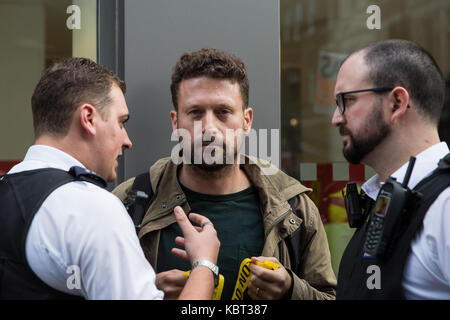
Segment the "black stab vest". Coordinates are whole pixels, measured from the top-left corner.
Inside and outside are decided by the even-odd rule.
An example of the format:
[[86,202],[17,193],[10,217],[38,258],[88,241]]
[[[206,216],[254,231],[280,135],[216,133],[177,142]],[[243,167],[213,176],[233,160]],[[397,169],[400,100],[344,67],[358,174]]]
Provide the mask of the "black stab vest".
[[72,181],[86,181],[105,188],[106,184],[102,178],[80,167],[72,167],[69,172],[52,168],[38,169],[0,176],[0,299],[14,300],[21,299],[33,300],[50,299],[80,299],[81,297],[64,293],[50,287],[37,277],[30,267],[27,261],[25,251],[26,238],[32,221],[36,213],[46,198],[57,188]]
[[[401,222],[397,230],[395,238],[390,245],[390,253],[385,259],[369,258],[363,258],[363,248],[372,214],[375,209],[373,205],[368,219],[361,227],[356,230],[344,252],[340,264],[338,276],[337,299],[368,300],[398,300],[405,299],[402,283],[405,266],[411,250],[411,243],[422,227],[423,220],[428,209],[443,190],[450,186],[450,153],[444,158],[440,160],[438,168],[429,176],[421,181],[414,189],[422,194],[422,200],[416,205],[409,209],[409,216]],[[379,290],[369,285],[370,278],[379,271],[381,285]],[[379,268],[376,272],[371,265]]]

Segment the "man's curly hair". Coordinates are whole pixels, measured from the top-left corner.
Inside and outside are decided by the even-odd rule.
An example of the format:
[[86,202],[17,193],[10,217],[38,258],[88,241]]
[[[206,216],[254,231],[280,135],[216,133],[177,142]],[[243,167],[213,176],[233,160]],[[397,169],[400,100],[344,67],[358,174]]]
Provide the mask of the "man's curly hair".
[[202,77],[208,77],[216,79],[228,79],[233,82],[237,81],[240,88],[244,108],[248,108],[249,96],[249,84],[245,65],[242,60],[232,54],[213,48],[202,48],[204,49],[188,53],[184,53],[174,67],[171,79],[171,91],[173,104],[176,110],[178,110],[178,94],[181,81],[193,78]]

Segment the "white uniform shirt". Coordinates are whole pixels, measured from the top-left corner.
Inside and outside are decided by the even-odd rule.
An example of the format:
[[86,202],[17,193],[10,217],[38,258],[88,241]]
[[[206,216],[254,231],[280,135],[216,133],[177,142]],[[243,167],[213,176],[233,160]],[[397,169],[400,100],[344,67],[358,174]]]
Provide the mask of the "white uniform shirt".
[[[403,288],[407,299],[450,299],[450,188],[446,188],[438,197],[429,208],[423,222],[423,228],[412,242],[411,247],[412,251],[408,258],[405,268],[403,280]],[[432,173],[437,167],[438,161],[450,151],[445,141],[430,147],[416,156],[416,162],[408,186],[412,189],[424,178]],[[377,174],[366,182],[362,187],[369,197],[375,200],[382,184]],[[401,183],[405,175],[408,162],[391,175]]]
[[[53,288],[71,294],[81,295],[88,299],[163,299],[163,292],[158,290],[155,285],[155,273],[143,254],[132,221],[120,200],[111,193],[91,183],[78,181],[68,183],[58,188],[45,200],[33,219],[26,241],[26,257],[31,268],[40,279]],[[85,167],[73,157],[57,149],[42,145],[35,145],[30,147],[23,161],[12,168],[10,173],[49,167],[62,169],[67,171],[73,166]]]

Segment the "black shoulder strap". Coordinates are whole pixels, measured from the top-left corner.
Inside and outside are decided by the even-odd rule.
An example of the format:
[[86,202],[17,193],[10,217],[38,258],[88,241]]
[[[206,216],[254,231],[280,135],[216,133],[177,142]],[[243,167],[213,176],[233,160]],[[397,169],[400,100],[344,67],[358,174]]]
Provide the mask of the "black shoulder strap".
[[440,160],[438,164],[438,168],[441,170],[449,170],[450,168],[450,153],[448,153],[445,157]]
[[76,166],[72,166],[69,171],[69,175],[70,174],[78,181],[82,181],[89,182],[98,186],[102,188],[106,188],[107,184],[105,180],[100,176],[91,171],[88,170],[82,167]]
[[141,223],[143,219],[148,208],[153,200],[154,193],[152,189],[149,172],[145,172],[136,176],[136,177],[130,190],[127,199],[124,204],[135,226],[137,234],[141,227]]
[[416,226],[414,233],[418,231],[422,225],[422,222],[429,208],[437,198],[446,188],[450,186],[450,153],[439,161],[438,168],[429,176],[420,181],[414,189],[416,191],[420,193],[422,199],[420,204],[416,212],[412,218],[412,224]]
[[[34,215],[48,196],[59,187],[67,183],[74,181],[84,181],[92,183],[100,187],[105,188],[107,183],[99,176],[81,167],[73,166],[67,173],[67,171],[55,168],[46,168],[24,171],[12,174],[8,174],[1,177],[8,181],[12,179],[17,183],[10,186],[14,189],[16,185],[20,185],[20,190],[15,190],[17,199],[20,206],[24,213]],[[37,201],[28,201],[30,197]]]

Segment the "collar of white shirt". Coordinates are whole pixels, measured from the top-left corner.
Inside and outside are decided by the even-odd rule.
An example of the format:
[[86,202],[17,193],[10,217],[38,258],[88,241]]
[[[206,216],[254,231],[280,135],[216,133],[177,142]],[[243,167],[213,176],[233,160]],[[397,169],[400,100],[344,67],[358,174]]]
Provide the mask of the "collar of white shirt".
[[[416,160],[408,185],[409,188],[413,188],[424,178],[430,174],[438,165],[439,160],[449,153],[449,148],[445,142],[441,142],[428,148],[417,155]],[[375,174],[361,186],[362,188],[367,195],[374,200],[375,200],[381,187],[384,182],[380,181],[379,175]],[[398,182],[402,183],[408,166],[408,161],[390,176],[394,177]]]
[[73,166],[79,166],[85,168],[85,166],[79,161],[70,155],[56,148],[45,145],[32,145],[28,150],[23,161],[12,168],[8,173],[14,173],[29,170],[44,168],[48,168],[48,167],[61,169],[67,171]]

